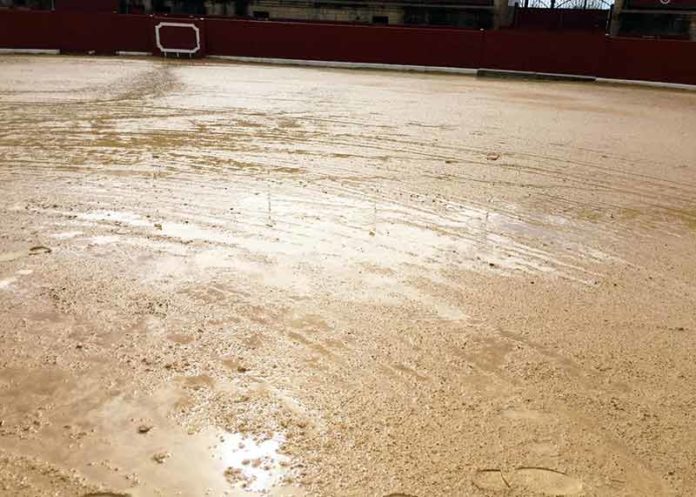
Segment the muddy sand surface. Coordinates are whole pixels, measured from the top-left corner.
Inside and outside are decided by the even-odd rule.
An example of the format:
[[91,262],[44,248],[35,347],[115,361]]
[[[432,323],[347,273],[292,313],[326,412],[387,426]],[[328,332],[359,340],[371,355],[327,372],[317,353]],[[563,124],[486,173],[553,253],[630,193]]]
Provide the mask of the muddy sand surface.
[[526,496],[693,497],[696,488],[696,93],[592,84],[510,81],[455,76],[115,58],[2,56],[0,66],[0,496],[46,496],[433,497]]

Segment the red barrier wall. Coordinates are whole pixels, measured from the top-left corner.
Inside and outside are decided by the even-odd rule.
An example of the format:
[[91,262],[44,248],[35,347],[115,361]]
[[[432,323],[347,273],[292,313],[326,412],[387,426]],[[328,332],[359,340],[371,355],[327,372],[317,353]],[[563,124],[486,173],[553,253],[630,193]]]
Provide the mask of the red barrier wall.
[[9,48],[44,49],[58,49],[58,36],[54,13],[49,11],[20,11],[0,10],[0,47]]
[[[479,68],[593,76],[617,79],[657,81],[696,85],[696,43],[687,41],[610,38],[602,34],[571,31],[535,31],[517,30],[481,31],[441,28],[372,26],[311,23],[255,21],[233,19],[154,18],[150,16],[103,13],[0,10],[0,48],[59,49],[64,52],[81,52],[112,53],[119,51],[157,52],[154,33],[156,23],[161,21],[193,23],[200,28],[201,51],[193,56],[216,55],[416,65],[467,68]],[[191,46],[191,29],[169,33],[167,43],[186,48]]]
[[110,54],[119,51],[131,51],[152,52],[152,19],[146,16],[117,15],[109,13],[30,11],[9,11],[0,11],[0,47],[13,48],[46,49],[56,49],[66,52],[93,52]]
[[210,19],[205,22],[208,54],[276,58],[380,63],[477,68],[480,60],[482,32],[453,29],[417,28],[306,23],[229,20]]
[[492,69],[594,76],[604,56],[605,35],[579,32],[535,32],[502,30],[485,32],[482,67]]
[[656,40],[621,38],[607,38],[605,58],[597,76],[608,78],[653,81],[661,81],[696,85],[696,42],[676,40]]
[[76,12],[55,12],[56,29],[58,33],[58,48],[65,52],[77,52],[94,51],[98,53],[109,54],[118,51],[135,51],[152,52],[152,20],[145,16],[124,16],[100,13],[95,14]]
[[153,22],[150,17],[141,15],[115,15],[111,29],[115,47],[117,51],[145,52],[149,52],[153,51],[154,39],[154,33]]

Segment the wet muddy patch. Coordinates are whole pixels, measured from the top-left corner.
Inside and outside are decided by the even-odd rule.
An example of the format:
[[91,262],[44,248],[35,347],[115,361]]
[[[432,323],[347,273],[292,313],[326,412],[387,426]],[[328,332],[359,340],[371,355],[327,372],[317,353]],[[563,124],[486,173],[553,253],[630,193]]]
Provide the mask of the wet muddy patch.
[[[245,496],[298,494],[415,497],[466,495],[693,495],[696,484],[691,466],[693,420],[684,409],[693,378],[694,274],[692,152],[682,133],[695,127],[692,96],[675,92],[589,90],[569,85],[532,85],[533,100],[589,102],[558,119],[558,108],[508,97],[527,83],[485,82],[462,77],[154,60],[19,57],[0,61],[0,119],[11,124],[0,131],[0,214],[4,222],[0,240],[0,445],[14,453],[38,456],[35,465],[0,461],[0,483],[18,497],[26,474],[31,495],[224,495]],[[44,473],[40,459],[59,468]],[[661,112],[644,113],[646,102]]]

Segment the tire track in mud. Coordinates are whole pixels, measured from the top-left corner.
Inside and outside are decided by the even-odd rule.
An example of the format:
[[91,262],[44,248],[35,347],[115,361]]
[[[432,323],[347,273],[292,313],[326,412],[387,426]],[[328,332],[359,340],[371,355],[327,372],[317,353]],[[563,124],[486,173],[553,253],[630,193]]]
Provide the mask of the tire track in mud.
[[[331,185],[325,188],[337,193],[345,198],[352,199],[362,198],[362,202],[366,200],[380,203],[380,210],[384,211],[385,204],[392,207],[387,209],[387,214],[392,208],[396,207],[400,210],[403,217],[409,217],[416,213],[422,218],[427,215],[421,222],[411,223],[405,223],[418,228],[432,230],[434,229],[433,223],[442,223],[436,219],[443,213],[432,209],[425,209],[411,205],[407,207],[397,201],[386,199],[382,196],[367,194],[358,188],[348,188],[344,186],[336,185]],[[472,242],[477,242],[480,235],[468,235],[466,231],[470,231],[473,227],[470,222],[460,220],[458,224],[470,225],[463,233],[461,230],[443,229],[435,229],[438,231],[447,236],[466,239]],[[507,247],[512,249],[518,255],[523,258],[528,257],[540,257],[541,262],[549,262],[549,253],[542,251],[530,251],[530,247],[526,247],[521,251],[512,247]],[[104,200],[111,201],[121,198],[122,199],[128,196],[127,192],[123,193],[118,189],[114,191],[106,197],[97,189],[96,194]],[[192,184],[186,181],[181,181],[180,192],[179,198],[185,198],[184,191],[190,188]],[[485,214],[482,210],[472,215],[475,217],[489,216],[490,211],[486,209]],[[149,212],[158,210],[161,206],[151,205],[146,207]],[[95,179],[97,184],[101,182],[100,175],[95,172]],[[513,222],[524,227],[522,223],[518,220],[508,220],[507,223]],[[482,234],[486,232],[478,228],[473,231]],[[446,216],[450,223],[456,223],[453,218]],[[495,243],[488,240],[485,245],[490,246],[492,242],[495,247]],[[471,206],[459,206],[462,208],[471,210]],[[134,193],[134,202],[140,194]],[[173,208],[170,212],[177,212]],[[211,203],[216,202],[212,198]],[[198,203],[203,199],[199,198]],[[533,252],[537,255],[532,256]],[[315,194],[319,192],[316,189]],[[95,192],[91,192],[93,196]],[[99,207],[95,205],[93,208]],[[175,199],[170,200],[175,201]]]
[[[597,182],[595,177],[588,173],[575,175],[566,170],[560,173],[556,173],[546,168],[531,165],[525,166],[520,165],[492,164],[479,160],[473,160],[469,156],[464,162],[503,168],[512,168],[517,171],[522,170],[538,176],[564,180],[572,179],[579,184],[590,185],[586,188],[600,188],[644,197],[652,195],[651,189],[659,187],[673,189],[673,193],[678,193],[683,187],[682,183],[670,182],[644,174],[640,175],[613,170],[589,163],[555,156],[515,152],[507,155],[530,158],[535,161],[555,163],[565,163],[571,166],[580,166],[587,169],[598,170],[604,173],[609,172],[611,176],[605,182]],[[356,146],[374,148],[391,152],[397,151],[433,160],[461,160],[461,156],[435,154],[425,151],[434,147],[432,143],[416,144],[415,148],[412,139],[404,140],[380,134],[378,139],[380,143],[384,142],[395,143],[394,147],[371,143],[370,138],[363,135],[345,134],[349,140],[344,143],[334,138],[342,134],[334,132],[330,133],[334,140],[325,141],[305,135],[300,142],[323,143],[332,147],[343,145],[352,148]],[[633,188],[619,189],[611,185],[618,176],[633,179],[639,177],[646,182],[647,191]],[[471,154],[483,155],[488,149],[468,147],[456,147],[438,142],[437,149],[461,151]],[[252,138],[277,138],[281,141],[288,140],[297,141],[297,135],[288,136],[287,133],[257,132]],[[163,79],[161,72],[170,77],[166,68],[142,76],[142,80],[146,82]],[[693,190],[690,189],[683,193],[690,197]],[[139,87],[137,78],[130,86]],[[345,124],[347,122],[328,120],[328,122]],[[199,110],[196,115],[203,115],[205,111]],[[140,98],[146,95],[137,94],[134,98]],[[654,195],[659,198],[662,192]],[[590,178],[595,182],[587,183]],[[157,91],[152,96],[158,96]]]
[[[293,192],[287,190],[279,195],[296,211],[289,216],[283,214],[282,200],[275,198],[276,210],[274,228],[266,231],[269,242],[274,237],[293,238],[302,245],[306,243],[323,244],[327,256],[341,253],[334,237],[338,235],[340,239],[365,239],[364,233],[371,224],[369,220],[373,206],[378,210],[378,232],[393,231],[398,225],[414,232],[406,236],[414,236],[418,233],[433,233],[433,254],[441,253],[433,262],[441,259],[443,250],[455,249],[461,240],[480,248],[472,250],[476,255],[484,246],[491,257],[504,268],[508,266],[503,253],[513,254],[517,261],[509,267],[529,271],[543,269],[548,264],[558,270],[582,275],[584,271],[576,264],[569,265],[554,257],[548,251],[535,249],[498,234],[502,229],[486,227],[489,212],[469,212],[462,218],[457,219],[450,214],[443,216],[441,211],[408,205],[356,189],[333,185],[330,189],[323,186]],[[71,186],[77,198],[93,199],[67,215],[81,217],[79,211],[98,212],[107,206],[117,204],[139,204],[137,209],[128,209],[140,217],[142,223],[146,223],[149,215],[153,224],[158,219],[171,219],[180,224],[191,222],[191,230],[199,230],[201,234],[192,238],[202,241],[230,244],[236,238],[251,240],[256,229],[268,229],[268,215],[264,199],[258,200],[250,212],[219,217],[220,210],[213,207],[230,194],[212,186],[209,192],[202,190],[200,181],[189,181],[179,178],[173,181],[152,180],[151,187],[157,185],[158,190],[148,193],[152,200],[143,200],[141,191],[131,191],[112,184],[104,191],[103,176],[96,174],[93,181],[83,178],[79,187]],[[329,217],[339,220],[341,211],[347,205],[362,220],[357,224],[347,225],[340,221],[323,235],[310,227],[315,223],[308,223],[314,209],[322,210],[325,218],[327,206],[334,211]],[[400,254],[399,260],[419,259],[414,252],[400,250],[395,242],[379,237],[364,247],[377,245],[387,253]],[[254,197],[264,197],[264,189],[276,187],[264,181],[236,186],[236,193],[241,193],[250,186],[258,194]],[[195,205],[187,193],[194,185],[198,195]],[[300,200],[303,195],[311,195],[322,200]],[[473,259],[470,248],[459,254]],[[277,244],[281,254],[284,250],[282,244]],[[143,236],[154,236],[146,230]],[[117,207],[115,222],[119,222]],[[186,237],[183,228],[180,236]],[[360,241],[355,248],[365,244]],[[106,216],[101,222],[109,222]],[[268,255],[274,255],[271,247]],[[342,225],[347,229],[336,229]]]
[[[595,192],[599,191],[632,195],[642,199],[663,200],[666,195],[683,203],[691,202],[696,194],[696,184],[686,184],[679,182],[666,180],[643,174],[630,173],[606,168],[583,161],[565,159],[557,156],[514,152],[506,152],[504,157],[532,159],[536,165],[524,165],[519,163],[493,162],[482,159],[491,148],[463,148],[448,146],[444,144],[423,143],[419,148],[404,148],[404,145],[415,146],[412,140],[398,140],[380,136],[379,142],[388,141],[395,143],[394,148],[381,145],[368,145],[368,147],[383,150],[404,152],[436,161],[460,161],[467,165],[477,165],[510,170],[516,172],[528,172],[534,177],[555,179],[562,183],[575,182],[572,188]],[[540,166],[545,163],[556,164],[560,163],[589,170],[585,172],[575,173],[566,169],[559,171]],[[425,150],[435,148],[458,151],[462,150],[475,156],[463,157],[459,155],[433,154],[420,149]],[[505,183],[495,180],[483,180],[470,176],[460,176],[469,181],[489,181],[493,183]],[[606,175],[606,180],[600,181],[595,174],[597,170]],[[355,144],[365,142],[366,136],[355,136]],[[538,188],[559,187],[556,185],[547,185],[539,184]],[[634,185],[614,186],[630,180]],[[522,186],[517,182],[509,181],[508,186]],[[351,146],[353,142],[337,142],[341,144]],[[571,188],[565,185],[559,186],[563,188]]]
[[[460,176],[462,175],[454,176],[450,176],[447,177],[454,177],[458,179],[462,179],[463,178],[467,181],[481,181],[488,182],[492,184],[503,184],[506,183],[499,180],[482,180],[478,178],[471,176]],[[336,171],[349,171],[355,168],[350,165],[341,167],[335,164],[333,167]],[[224,139],[226,133],[218,133],[211,142],[214,142],[220,138]],[[185,144],[188,140],[189,136],[183,133],[178,135]],[[230,152],[237,152],[242,151],[247,153],[251,150],[249,148],[241,147],[241,150],[230,150]],[[484,163],[488,166],[492,165],[484,162],[467,160],[466,163],[471,163],[484,164]],[[188,166],[190,167],[190,162],[193,158],[195,163],[196,158],[192,156],[184,157],[184,161],[188,160],[189,162]],[[200,161],[204,162],[214,157],[214,156],[205,158],[204,156],[196,159]],[[171,133],[167,133],[163,135],[166,138],[172,138]],[[508,185],[512,186],[516,186],[516,182],[507,182]],[[264,148],[260,147],[256,147],[258,152],[263,152]],[[514,166],[495,165],[493,166],[500,167],[518,167]],[[81,141],[84,139],[81,137],[77,137],[75,141]],[[207,143],[205,137],[200,141],[204,144]],[[286,137],[285,133],[277,136],[281,138]],[[524,185],[522,184],[518,186],[527,187],[532,185]],[[578,182],[584,181],[584,178],[579,178]],[[134,132],[132,136],[137,136]],[[86,151],[87,152],[91,151],[88,148]],[[544,188],[543,186],[539,186],[539,188]],[[232,139],[235,136],[231,136]],[[253,136],[256,138],[258,136]],[[318,156],[321,154],[317,154]],[[218,162],[220,161],[218,158]]]

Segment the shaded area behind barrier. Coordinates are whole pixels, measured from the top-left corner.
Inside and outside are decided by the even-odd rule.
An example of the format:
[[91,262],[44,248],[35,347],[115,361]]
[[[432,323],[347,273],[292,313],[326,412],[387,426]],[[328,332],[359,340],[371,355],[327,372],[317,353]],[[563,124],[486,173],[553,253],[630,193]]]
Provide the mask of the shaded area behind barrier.
[[119,0],[91,0],[87,1],[83,0],[54,0],[54,9],[57,11],[68,11],[91,12],[117,12],[119,7]]
[[[0,11],[0,48],[56,49],[71,52],[113,53],[117,51],[158,52],[155,41],[155,24],[160,21],[194,23],[200,30],[201,54],[214,55],[433,66],[476,69],[481,68],[604,77],[618,79],[656,81],[696,85],[696,42],[669,40],[655,40],[608,37],[602,34],[573,31],[539,31],[517,30],[481,31],[446,28],[402,27],[259,21],[228,19],[155,18],[151,16],[76,12],[14,11]],[[191,46],[191,29],[184,29],[167,35],[183,47]]]
[[696,9],[696,0],[671,0],[667,1],[661,0],[628,0],[624,8],[635,9],[653,9],[665,11],[691,10]]

